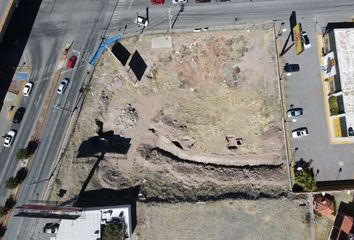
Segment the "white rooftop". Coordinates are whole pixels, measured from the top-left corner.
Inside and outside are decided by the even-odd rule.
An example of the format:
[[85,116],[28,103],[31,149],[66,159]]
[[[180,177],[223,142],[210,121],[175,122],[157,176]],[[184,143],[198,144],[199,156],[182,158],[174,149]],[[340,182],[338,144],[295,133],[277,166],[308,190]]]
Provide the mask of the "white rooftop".
[[60,223],[58,231],[56,235],[56,240],[97,240],[101,238],[101,224],[108,224],[112,222],[116,219],[119,219],[121,222],[124,221],[126,225],[126,235],[130,238],[132,234],[131,205],[120,205],[118,206],[112,206],[105,208],[95,208],[85,209],[82,213],[80,217],[74,220],[68,220],[62,219]]
[[347,28],[343,29],[334,29],[335,40],[336,44],[337,55],[338,65],[341,82],[344,102],[344,108],[346,113],[354,113],[354,28]]
[[81,216],[74,220],[61,220],[59,228],[56,236],[56,240],[67,240],[71,239],[80,240],[95,240],[100,239],[101,235],[101,210],[94,210],[92,211],[83,211]]

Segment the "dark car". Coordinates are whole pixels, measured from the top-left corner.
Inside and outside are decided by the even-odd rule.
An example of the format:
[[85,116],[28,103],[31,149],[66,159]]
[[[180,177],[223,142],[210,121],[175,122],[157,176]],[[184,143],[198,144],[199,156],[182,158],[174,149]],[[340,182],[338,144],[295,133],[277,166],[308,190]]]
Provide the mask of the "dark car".
[[46,233],[53,234],[57,233],[58,229],[60,225],[59,223],[47,223],[43,228],[43,232]]
[[298,72],[300,69],[299,64],[291,64],[287,63],[284,67],[284,72],[286,72],[288,76],[291,75],[291,72]]
[[17,124],[20,123],[23,117],[25,112],[25,108],[21,107],[19,108],[18,108],[14,115],[13,122],[13,123]]
[[349,127],[348,130],[348,135],[350,136],[354,136],[354,131],[352,127]]

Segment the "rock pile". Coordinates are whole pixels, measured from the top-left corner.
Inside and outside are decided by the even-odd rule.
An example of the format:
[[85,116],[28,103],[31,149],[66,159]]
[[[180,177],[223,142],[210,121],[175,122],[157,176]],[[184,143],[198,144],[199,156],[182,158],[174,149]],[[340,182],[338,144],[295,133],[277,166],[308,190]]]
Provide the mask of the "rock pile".
[[118,114],[117,122],[118,128],[121,133],[124,133],[124,130],[131,128],[136,126],[138,121],[138,113],[135,108],[130,105],[132,104],[127,104],[120,112],[119,116]]

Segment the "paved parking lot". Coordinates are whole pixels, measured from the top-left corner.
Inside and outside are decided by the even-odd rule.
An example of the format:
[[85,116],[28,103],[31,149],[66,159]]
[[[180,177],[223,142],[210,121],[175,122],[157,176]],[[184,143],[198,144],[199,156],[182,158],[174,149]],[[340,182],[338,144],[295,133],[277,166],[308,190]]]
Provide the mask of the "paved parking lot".
[[[304,115],[300,117],[296,118],[296,122],[287,121],[290,131],[301,127],[307,127],[310,135],[297,139],[291,139],[291,149],[294,162],[302,158],[305,162],[313,160],[312,165],[316,181],[351,180],[354,178],[354,144],[345,144],[339,145],[329,144],[327,123],[325,115],[323,90],[320,75],[320,69],[317,45],[317,31],[320,31],[321,27],[325,27],[325,22],[320,22],[316,25],[315,19],[302,19],[298,17],[298,22],[302,23],[303,30],[307,32],[309,38],[312,46],[299,55],[296,55],[294,47],[289,50],[280,60],[281,64],[290,63],[296,63],[300,65],[300,72],[297,72],[283,78],[285,89],[285,99],[287,110],[292,103],[295,107],[300,107],[304,109]],[[280,40],[283,45],[286,40],[287,34],[283,34]]]

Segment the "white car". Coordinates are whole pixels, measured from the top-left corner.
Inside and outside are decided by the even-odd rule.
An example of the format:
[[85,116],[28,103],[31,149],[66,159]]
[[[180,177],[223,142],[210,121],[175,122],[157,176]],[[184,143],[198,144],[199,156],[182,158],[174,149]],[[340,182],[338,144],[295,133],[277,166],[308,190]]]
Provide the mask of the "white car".
[[136,20],[135,21],[135,22],[137,25],[147,27],[149,23],[148,19],[145,18],[140,16],[137,16]]
[[308,131],[306,127],[302,127],[304,128],[299,128],[292,131],[292,137],[295,138],[299,138],[305,136],[309,135],[308,134]]
[[287,114],[288,118],[291,118],[301,116],[303,115],[303,109],[301,108],[291,108],[293,109],[289,109],[287,112]]
[[172,3],[175,4],[186,4],[187,2],[187,0],[172,0]]
[[26,83],[24,87],[22,92],[23,96],[28,96],[30,95],[34,84],[31,82],[27,82],[29,83]]
[[11,130],[6,134],[4,142],[3,146],[4,145],[5,147],[9,147],[11,146],[13,142],[17,132],[15,131],[17,130]]
[[307,34],[305,30],[304,32],[303,30],[302,35],[304,42],[304,47],[305,49],[309,49],[311,47],[311,43],[310,42]]
[[58,95],[59,94],[63,94],[65,91],[70,81],[68,78],[65,78],[60,84],[57,90]]

